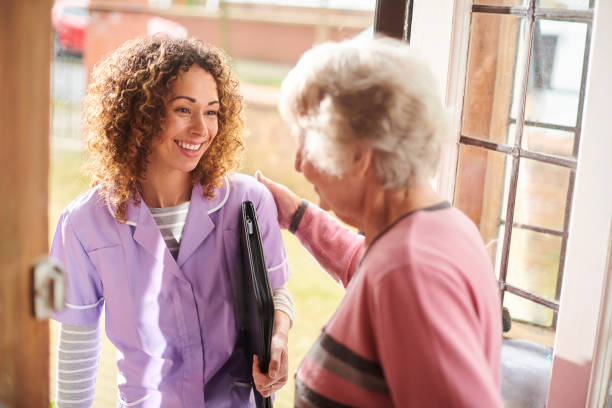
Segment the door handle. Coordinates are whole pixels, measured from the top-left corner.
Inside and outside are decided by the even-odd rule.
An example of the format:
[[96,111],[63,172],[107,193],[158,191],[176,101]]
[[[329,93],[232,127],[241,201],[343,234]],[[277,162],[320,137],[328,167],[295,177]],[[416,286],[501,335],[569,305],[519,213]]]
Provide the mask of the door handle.
[[32,266],[33,280],[33,312],[36,319],[43,320],[49,318],[52,313],[62,310],[65,305],[65,287],[66,273],[64,268],[56,261],[49,257],[44,256],[35,261]]

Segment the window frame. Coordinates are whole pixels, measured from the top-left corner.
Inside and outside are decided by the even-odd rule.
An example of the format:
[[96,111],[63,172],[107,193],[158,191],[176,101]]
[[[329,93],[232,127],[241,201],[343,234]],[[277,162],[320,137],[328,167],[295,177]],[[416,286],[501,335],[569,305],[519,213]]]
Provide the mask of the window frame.
[[[499,142],[481,139],[461,133],[459,139],[459,145],[478,147],[485,150],[503,153],[511,162],[508,191],[503,193],[508,203],[505,212],[498,223],[504,227],[498,280],[502,305],[504,302],[504,294],[508,292],[553,310],[552,328],[556,326],[559,305],[558,300],[562,285],[572,201],[574,192],[577,157],[582,128],[582,119],[591,37],[593,10],[575,10],[539,8],[536,0],[530,0],[521,6],[488,5],[472,4],[471,15],[477,12],[479,16],[491,15],[498,16],[511,15],[521,17],[525,25],[524,31],[520,34],[526,47],[519,58],[524,58],[524,64],[517,73],[520,86],[517,109],[518,117],[508,123],[515,123],[514,137],[512,142]],[[584,23],[586,27],[585,45],[576,121],[575,126],[562,126],[554,124],[529,121],[525,116],[526,101],[529,93],[528,84],[530,80],[538,18],[549,20]],[[525,224],[515,222],[515,207],[518,195],[519,173],[522,159],[553,165],[570,171],[568,188],[565,195],[564,220],[562,229]],[[539,296],[507,282],[511,240],[515,229],[528,230],[536,233],[561,237],[560,257],[557,269],[557,279],[554,299]],[[526,126],[569,131],[573,134],[573,153],[571,158],[561,157],[531,149],[522,142]]]

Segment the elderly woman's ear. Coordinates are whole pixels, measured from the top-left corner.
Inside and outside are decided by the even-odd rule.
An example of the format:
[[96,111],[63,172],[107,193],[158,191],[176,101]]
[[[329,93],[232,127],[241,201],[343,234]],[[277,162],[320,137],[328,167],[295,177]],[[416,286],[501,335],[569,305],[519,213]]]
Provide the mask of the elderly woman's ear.
[[357,142],[355,148],[353,156],[353,160],[350,167],[350,171],[353,175],[358,177],[363,178],[370,172],[375,176],[375,167],[373,157],[373,148],[369,143],[365,142]]

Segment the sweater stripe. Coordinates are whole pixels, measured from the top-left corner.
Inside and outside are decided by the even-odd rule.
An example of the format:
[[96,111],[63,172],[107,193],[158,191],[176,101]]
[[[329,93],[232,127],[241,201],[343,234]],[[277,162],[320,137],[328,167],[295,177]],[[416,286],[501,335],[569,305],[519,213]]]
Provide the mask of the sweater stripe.
[[336,356],[347,364],[351,365],[354,369],[365,372],[373,376],[378,377],[384,382],[384,376],[382,368],[379,363],[367,359],[357,354],[347,347],[337,341],[326,332],[322,332],[320,339],[320,344],[323,349],[330,354]]
[[295,383],[296,384],[295,391],[295,406],[302,408],[350,408],[350,405],[345,405],[330,399],[318,393],[306,386],[303,382],[296,378]]
[[309,357],[321,368],[328,371],[365,390],[388,394],[389,390],[381,368],[378,363],[365,359],[352,351],[332,338],[327,333],[323,332],[309,353]]

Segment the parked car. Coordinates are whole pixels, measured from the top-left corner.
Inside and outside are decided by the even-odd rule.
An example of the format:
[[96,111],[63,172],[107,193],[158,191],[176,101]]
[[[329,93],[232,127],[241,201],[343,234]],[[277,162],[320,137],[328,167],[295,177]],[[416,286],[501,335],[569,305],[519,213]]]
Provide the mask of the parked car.
[[[55,51],[57,55],[66,54],[82,56],[84,51],[85,39],[88,24],[92,22],[88,7],[90,0],[55,0],[52,10],[51,18],[53,27],[55,32]],[[155,16],[146,19],[145,31],[141,35],[153,35],[159,33],[163,33],[175,37],[186,38],[188,34],[187,28],[180,24],[171,20]]]
[[56,0],[53,5],[51,13],[52,24],[55,34],[55,50],[57,54],[69,54],[82,55],[84,47],[85,32],[90,18],[87,0]]

